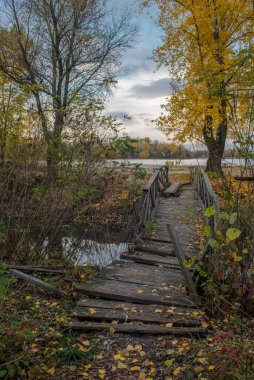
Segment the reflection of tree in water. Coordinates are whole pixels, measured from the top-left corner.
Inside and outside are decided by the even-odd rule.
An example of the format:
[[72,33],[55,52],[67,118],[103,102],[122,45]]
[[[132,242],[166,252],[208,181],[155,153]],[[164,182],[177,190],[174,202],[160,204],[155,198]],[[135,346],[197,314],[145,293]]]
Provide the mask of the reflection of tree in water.
[[42,246],[40,243],[42,254],[51,260],[80,265],[93,265],[104,266],[110,264],[113,260],[118,259],[120,254],[124,249],[123,245],[119,243],[114,243],[117,241],[116,237],[111,235],[108,230],[95,229],[95,227],[88,227],[83,225],[79,225],[67,230],[62,229],[60,230],[54,229],[47,233],[47,237],[44,240]]

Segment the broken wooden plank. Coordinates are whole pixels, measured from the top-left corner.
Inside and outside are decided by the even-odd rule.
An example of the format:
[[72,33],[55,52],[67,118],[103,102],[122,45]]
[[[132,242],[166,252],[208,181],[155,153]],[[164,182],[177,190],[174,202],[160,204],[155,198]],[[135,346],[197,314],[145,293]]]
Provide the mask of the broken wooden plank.
[[177,258],[168,256],[169,257],[164,257],[153,254],[142,252],[137,252],[137,251],[133,253],[124,254],[126,253],[120,255],[121,259],[134,261],[138,263],[143,263],[153,265],[166,265],[170,267],[178,267],[179,265]]
[[168,268],[167,267],[165,271],[161,270],[166,268],[158,267],[159,270],[156,270],[152,265],[145,265],[149,268],[144,268],[143,264],[136,264],[136,266],[124,266],[126,267],[119,266],[107,267],[102,269],[98,274],[97,278],[102,278],[116,280],[124,282],[148,285],[154,287],[158,286],[160,287],[172,285],[181,284],[185,285],[185,280],[183,276],[180,271]]
[[172,283],[184,283],[185,281],[183,275],[179,269],[181,267],[173,268],[166,268],[162,266],[154,266],[146,264],[138,263],[132,261],[126,262],[128,261],[115,261],[110,265],[100,270],[99,275],[102,274],[107,273],[118,276],[129,276],[130,274],[141,279],[145,279],[149,280],[150,276],[155,276],[161,284],[165,282],[168,283],[172,280]]
[[61,291],[56,287],[42,280],[27,274],[15,269],[10,269],[10,273],[11,272],[16,276],[34,285],[55,295],[56,296],[62,297],[66,297],[67,295],[62,291]]
[[158,242],[170,244],[171,243],[172,245],[172,242],[169,237],[165,237],[167,238],[165,240],[158,238],[156,238],[150,237],[146,235],[143,237],[143,241],[154,242]]
[[106,299],[125,301],[146,304],[156,304],[195,308],[195,304],[184,294],[181,294],[181,288],[177,286],[173,287],[173,286],[161,288],[156,288],[146,285],[141,286],[140,284],[124,283],[113,280],[98,279],[96,280],[87,282],[86,284],[74,283],[73,286],[76,290],[81,292],[89,296],[98,297]]
[[200,305],[200,300],[194,283],[191,274],[185,266],[184,264],[185,256],[181,245],[175,230],[171,223],[167,225],[174,247],[175,251],[179,261],[180,267],[181,265],[182,272],[185,278],[187,286],[191,295],[193,299],[197,305]]
[[[162,323],[171,323],[175,326],[200,326],[201,320],[197,318],[189,317],[187,315],[192,316],[191,310],[187,309],[183,312],[177,312],[177,308],[170,308],[163,306],[153,305],[155,306],[147,305],[133,304],[127,303],[124,305],[117,302],[108,301],[99,300],[99,303],[91,303],[87,305],[83,302],[82,306],[77,306],[72,315],[82,320],[107,321],[116,321],[123,322],[140,321],[144,323],[153,323],[157,324]],[[111,305],[106,307],[104,306],[109,302]],[[122,307],[118,306],[119,303]]]
[[122,302],[114,300],[110,300],[95,298],[85,298],[87,299],[82,299],[78,301],[76,306],[79,308],[86,307],[92,308],[109,309],[119,310],[130,311],[134,308],[140,314],[148,313],[149,314],[154,314],[157,309],[160,309],[161,313],[159,314],[165,316],[168,315],[173,315],[180,318],[190,319],[200,322],[203,316],[202,312],[199,313],[196,309],[190,309],[183,307],[168,306],[152,304],[142,304],[136,303]]
[[199,327],[171,327],[161,326],[149,324],[144,325],[142,324],[133,324],[131,323],[121,324],[103,323],[97,322],[70,322],[70,328],[74,330],[91,331],[98,331],[113,330],[114,332],[118,332],[136,334],[162,335],[185,336],[189,336],[202,337],[207,334],[207,330],[203,328]]
[[162,193],[164,197],[176,196],[180,188],[181,184],[180,182],[174,182]]
[[172,243],[165,243],[150,241],[141,241],[143,242],[135,247],[137,251],[141,251],[149,253],[156,254],[162,256],[175,256],[175,255]]

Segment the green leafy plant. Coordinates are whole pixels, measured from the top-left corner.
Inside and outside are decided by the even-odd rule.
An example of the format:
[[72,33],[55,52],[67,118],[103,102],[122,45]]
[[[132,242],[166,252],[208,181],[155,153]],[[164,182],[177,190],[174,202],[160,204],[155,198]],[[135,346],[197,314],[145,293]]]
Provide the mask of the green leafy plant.
[[221,222],[219,228],[215,230],[213,223],[209,223],[216,212],[214,206],[211,206],[206,209],[204,214],[208,219],[209,224],[204,227],[203,234],[207,239],[208,251],[206,255],[206,266],[209,275],[205,284],[206,291],[214,294],[209,299],[216,299],[218,307],[227,308],[235,302],[239,302],[243,308],[247,301],[252,288],[251,281],[247,279],[246,275],[249,264],[248,251],[245,247],[245,239],[242,238],[242,231],[238,227],[238,213],[232,210],[221,212],[218,216]]

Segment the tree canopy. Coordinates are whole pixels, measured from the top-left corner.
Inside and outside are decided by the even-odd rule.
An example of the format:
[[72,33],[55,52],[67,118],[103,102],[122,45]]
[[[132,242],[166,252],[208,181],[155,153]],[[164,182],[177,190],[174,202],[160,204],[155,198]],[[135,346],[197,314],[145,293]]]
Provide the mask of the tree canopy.
[[178,80],[178,86],[173,90],[173,95],[168,98],[166,104],[162,106],[163,112],[157,121],[159,126],[169,135],[182,142],[188,139],[196,139],[204,141],[208,148],[210,156],[207,167],[210,170],[221,172],[221,160],[229,130],[232,125],[232,99],[239,97],[249,97],[250,80],[246,81],[246,74],[252,72],[253,56],[254,14],[253,1],[229,0],[155,0],[143,2],[146,6],[153,2],[157,3],[159,10],[158,24],[164,31],[163,44],[155,51],[154,56],[159,65],[168,66],[170,76]]
[[114,81],[114,75],[119,65],[121,52],[128,47],[137,30],[131,25],[128,13],[118,12],[110,7],[107,0],[82,0],[78,1],[68,0],[24,0],[5,0],[6,22],[6,27],[0,29],[0,70],[34,96],[40,118],[43,134],[48,147],[48,153],[47,162],[49,170],[49,175],[53,180],[56,176],[56,166],[59,159],[59,148],[66,117],[75,106],[90,103],[93,97],[102,96],[107,91]]

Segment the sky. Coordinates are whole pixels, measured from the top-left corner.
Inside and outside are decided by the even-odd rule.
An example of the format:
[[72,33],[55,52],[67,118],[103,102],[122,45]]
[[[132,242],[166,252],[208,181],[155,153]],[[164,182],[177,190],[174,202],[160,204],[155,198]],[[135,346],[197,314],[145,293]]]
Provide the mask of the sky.
[[[134,47],[124,53],[122,59],[122,69],[117,77],[118,81],[117,87],[113,90],[113,94],[108,101],[106,108],[106,113],[117,115],[123,124],[125,133],[132,137],[148,137],[162,141],[166,141],[166,137],[156,126],[152,120],[159,116],[161,111],[160,105],[164,103],[166,98],[169,94],[169,76],[167,70],[164,68],[156,71],[156,64],[152,59],[152,50],[161,44],[162,31],[157,27],[155,22],[156,14],[156,8],[152,9],[148,15],[146,10],[141,13],[138,8],[137,0],[129,0],[127,4],[131,3],[135,16],[135,20],[139,29],[137,42],[135,42]],[[130,120],[123,116],[128,114]]]

